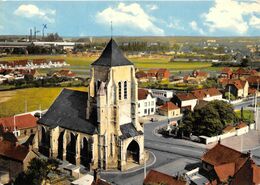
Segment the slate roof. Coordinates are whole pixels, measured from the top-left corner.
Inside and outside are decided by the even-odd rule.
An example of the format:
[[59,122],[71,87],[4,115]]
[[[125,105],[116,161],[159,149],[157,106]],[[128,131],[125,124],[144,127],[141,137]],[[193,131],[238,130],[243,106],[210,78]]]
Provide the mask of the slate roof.
[[116,66],[133,65],[133,63],[132,63],[125,57],[120,49],[116,43],[113,39],[111,39],[108,44],[107,44],[100,57],[94,62],[90,65],[97,66],[104,66],[111,67]]
[[143,135],[143,132],[141,131],[137,131],[133,124],[134,123],[126,123],[128,124],[124,124],[120,126],[120,131],[121,129],[122,135],[119,137],[122,139],[126,139],[132,137],[138,136],[139,135]]
[[89,134],[93,134],[97,133],[97,130],[96,119],[94,118],[90,120],[86,120],[86,115],[87,97],[88,97],[86,92],[71,90],[67,89],[63,89],[63,90],[60,94],[56,99],[49,109],[43,116],[43,117],[38,120],[38,123],[40,123],[48,126],[54,128],[58,126],[68,129],[85,133]]

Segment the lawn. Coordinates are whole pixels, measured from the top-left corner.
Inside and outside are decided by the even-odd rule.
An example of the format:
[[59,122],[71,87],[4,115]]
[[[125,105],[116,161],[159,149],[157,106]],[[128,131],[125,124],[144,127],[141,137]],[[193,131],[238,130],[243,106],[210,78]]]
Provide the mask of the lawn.
[[[0,117],[8,116],[25,112],[26,103],[27,101],[27,110],[30,111],[39,110],[40,106],[42,110],[47,109],[59,94],[61,92],[62,88],[58,87],[53,87],[51,88],[34,88],[22,89],[10,91],[1,91],[0,94]],[[72,88],[67,88],[69,89],[73,89],[82,91],[86,91],[88,89],[85,87],[76,87]]]
[[[252,123],[254,120],[254,112],[251,110],[243,110],[243,113],[244,119],[250,121]],[[235,112],[239,119],[241,119],[241,112],[242,111],[239,110],[235,111]]]

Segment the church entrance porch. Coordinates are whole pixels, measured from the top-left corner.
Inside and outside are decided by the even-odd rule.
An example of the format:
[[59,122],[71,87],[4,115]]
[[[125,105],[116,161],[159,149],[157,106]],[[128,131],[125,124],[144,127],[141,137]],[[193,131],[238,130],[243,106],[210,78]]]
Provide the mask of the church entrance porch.
[[129,163],[137,163],[138,165],[139,161],[139,153],[140,151],[138,143],[134,140],[128,145],[126,155],[126,162]]

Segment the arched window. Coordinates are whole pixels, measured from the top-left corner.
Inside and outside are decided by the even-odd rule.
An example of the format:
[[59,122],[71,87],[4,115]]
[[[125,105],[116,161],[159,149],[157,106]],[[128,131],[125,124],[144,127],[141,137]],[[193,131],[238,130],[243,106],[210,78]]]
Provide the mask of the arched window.
[[127,81],[124,81],[124,99],[127,99]]
[[119,92],[118,97],[119,95],[119,100],[121,100],[121,96],[122,92],[121,87],[121,82],[118,82],[118,86]]

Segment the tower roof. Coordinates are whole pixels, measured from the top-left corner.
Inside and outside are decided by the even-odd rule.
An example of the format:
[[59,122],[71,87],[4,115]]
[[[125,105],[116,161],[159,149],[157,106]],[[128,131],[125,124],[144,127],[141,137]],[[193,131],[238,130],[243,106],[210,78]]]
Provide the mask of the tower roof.
[[97,66],[104,66],[111,67],[116,66],[133,65],[133,63],[131,62],[125,57],[115,41],[111,38],[111,39],[108,44],[107,44],[100,57],[94,62],[90,65]]

